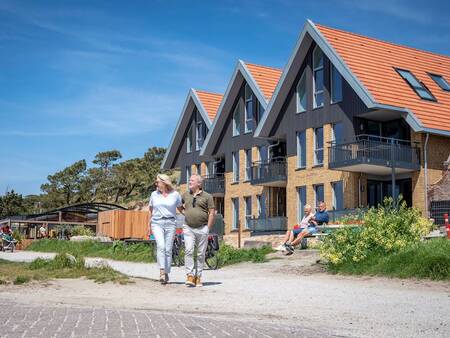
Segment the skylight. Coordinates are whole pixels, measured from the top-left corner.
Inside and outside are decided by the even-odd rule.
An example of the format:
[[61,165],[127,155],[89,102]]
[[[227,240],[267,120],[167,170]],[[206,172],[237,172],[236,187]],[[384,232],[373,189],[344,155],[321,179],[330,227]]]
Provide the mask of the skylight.
[[433,96],[429,90],[425,87],[423,83],[419,82],[419,80],[409,71],[408,70],[396,69],[396,70],[399,74],[411,87],[417,94],[417,95],[423,99],[432,101],[436,101],[435,97]]
[[450,91],[450,86],[448,82],[442,77],[444,76],[433,74],[429,74],[432,79],[444,90],[446,91]]

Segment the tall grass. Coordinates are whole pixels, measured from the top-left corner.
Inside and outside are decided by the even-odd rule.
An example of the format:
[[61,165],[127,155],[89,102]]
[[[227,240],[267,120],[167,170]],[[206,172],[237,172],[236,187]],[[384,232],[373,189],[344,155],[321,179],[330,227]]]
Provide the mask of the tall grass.
[[269,246],[265,246],[261,248],[242,249],[238,249],[226,244],[222,244],[219,250],[218,254],[219,262],[220,266],[235,264],[243,262],[251,262],[258,263],[267,261],[266,255],[275,251]]

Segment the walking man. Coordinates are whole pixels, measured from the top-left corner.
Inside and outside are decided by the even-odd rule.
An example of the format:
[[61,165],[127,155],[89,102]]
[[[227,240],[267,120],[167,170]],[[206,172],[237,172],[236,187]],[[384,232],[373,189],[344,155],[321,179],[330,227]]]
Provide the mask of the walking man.
[[[200,175],[194,174],[189,178],[189,191],[184,193],[182,197],[184,207],[185,223],[183,227],[185,246],[185,264],[187,277],[186,282],[186,286],[203,286],[201,279],[202,272],[205,259],[205,252],[207,247],[209,231],[214,224],[215,214],[215,208],[212,196],[206,192],[202,190],[202,183],[203,179]],[[194,250],[197,245],[196,265],[194,262]]]

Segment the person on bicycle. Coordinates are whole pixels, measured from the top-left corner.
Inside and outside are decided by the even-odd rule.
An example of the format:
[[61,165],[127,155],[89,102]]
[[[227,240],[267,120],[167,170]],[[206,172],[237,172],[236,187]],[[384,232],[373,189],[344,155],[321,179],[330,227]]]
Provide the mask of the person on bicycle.
[[172,249],[176,228],[176,210],[182,211],[182,200],[180,194],[174,190],[169,176],[162,174],[157,174],[156,186],[158,188],[151,194],[149,202],[149,218],[151,226],[151,232],[153,233],[157,246],[157,261],[160,268],[160,282],[166,284],[169,280],[169,274],[171,269],[172,257]]
[[[206,192],[202,190],[202,183],[203,179],[200,175],[194,174],[189,178],[189,191],[185,192],[182,197],[184,207],[185,223],[183,226],[185,245],[185,265],[187,277],[185,285],[190,286],[202,286],[201,277],[205,260],[205,253],[208,242],[208,234],[214,223],[215,215],[215,206],[212,196]],[[197,251],[196,264],[194,264],[194,249],[197,245]]]

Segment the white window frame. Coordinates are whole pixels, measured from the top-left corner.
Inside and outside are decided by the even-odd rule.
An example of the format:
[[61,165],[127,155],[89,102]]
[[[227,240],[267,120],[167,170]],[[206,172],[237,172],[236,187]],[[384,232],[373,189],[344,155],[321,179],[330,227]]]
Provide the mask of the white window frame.
[[[296,132],[297,152],[297,169],[301,169],[306,168],[306,158],[307,160],[306,151],[306,146],[307,148],[306,141],[306,130],[304,130],[302,131]],[[304,135],[304,141],[305,143],[303,149],[304,147],[304,152],[303,154],[300,140],[300,135]],[[302,156],[304,157],[305,161],[304,165],[302,165]]]
[[191,153],[193,149],[193,141],[192,132],[193,134],[192,124],[191,124],[188,131],[186,138],[186,151],[187,153]]
[[188,185],[190,177],[192,174],[192,170],[191,166],[186,166],[186,182]]
[[235,152],[232,152],[233,170],[233,183],[239,182],[240,177],[239,176],[239,165],[240,167],[239,160],[239,151]]
[[[266,204],[265,201],[265,196],[263,192],[262,194],[260,194],[256,195],[257,199],[257,203],[258,217],[267,216],[264,214],[263,216],[262,211],[263,211],[262,206],[263,205],[262,203]],[[266,211],[266,207],[265,206],[264,211]]]
[[[319,128],[314,128],[314,165],[316,166],[323,165],[324,163],[324,132],[323,127],[317,127]],[[322,146],[321,148],[317,148],[317,131],[320,129],[322,129]],[[322,162],[318,162],[317,152],[319,151],[322,151]]]
[[233,136],[239,136],[240,134],[240,112],[239,105],[238,103],[233,113]]
[[201,113],[197,111],[196,116],[196,151],[200,150],[203,144],[206,134],[206,125],[203,120],[200,114]]
[[[308,98],[306,84],[306,67],[303,71],[303,72],[297,85],[296,90],[297,105],[296,112],[299,113],[305,112],[307,109],[308,102]],[[300,86],[302,83],[303,81],[304,89],[304,93],[306,101],[305,103],[305,107],[303,107],[301,103],[300,90]]]
[[[244,115],[245,119],[244,123],[245,125],[244,127],[245,133],[249,133],[253,131],[253,129],[255,118],[255,111],[253,102],[254,100],[254,96],[253,92],[248,84],[246,84],[245,87],[245,92],[244,97],[245,101],[244,108]],[[252,111],[249,113],[247,110],[247,102],[251,102]],[[250,94],[249,98],[247,98],[248,91]],[[248,128],[248,124],[250,124],[251,128]],[[251,114],[251,117],[248,116]]]
[[252,150],[251,148],[245,150],[245,162],[246,166],[245,171],[245,180],[247,181],[251,179],[251,175],[252,157]]
[[[244,199],[245,213],[244,218],[245,216],[245,228],[248,229],[250,228],[250,219],[252,215],[252,196],[245,196]],[[250,212],[248,215],[248,205],[250,208]]]
[[264,160],[268,161],[269,159],[269,149],[267,145],[265,146],[260,146],[258,147],[258,151],[259,161],[261,162],[263,161],[263,157],[261,156],[263,148],[264,150],[265,148],[266,155],[266,159]]
[[[296,188],[297,194],[297,215],[298,223],[300,223],[303,218],[304,214],[304,205],[308,204],[307,203],[306,199],[307,197],[307,189],[305,185],[303,186],[299,186]],[[304,202],[301,198],[301,193],[302,189],[305,193],[305,199]]]
[[315,50],[319,48],[316,44],[316,46],[313,51],[313,108],[319,108],[324,106],[324,96],[322,101],[322,105],[317,105],[316,98],[316,96],[320,94],[324,95],[324,89],[320,90],[316,90],[316,72],[322,70],[322,75],[323,77],[322,82],[324,85],[324,55],[323,51],[320,50],[320,51],[322,55],[322,65],[318,67],[314,68],[314,60]]
[[232,218],[232,228],[233,230],[237,230],[238,229],[239,215],[239,198],[232,198],[232,213],[233,211]]
[[[337,69],[333,64],[331,64],[330,71],[330,98],[331,104],[333,104],[338,103],[343,101],[343,80],[342,76]],[[339,99],[337,100],[333,100],[334,94],[334,88],[335,90],[334,84],[334,80],[333,71],[336,71],[339,76],[339,77],[341,84],[341,95]]]

